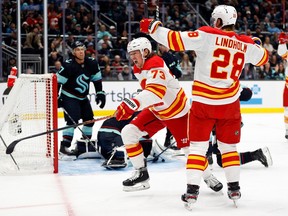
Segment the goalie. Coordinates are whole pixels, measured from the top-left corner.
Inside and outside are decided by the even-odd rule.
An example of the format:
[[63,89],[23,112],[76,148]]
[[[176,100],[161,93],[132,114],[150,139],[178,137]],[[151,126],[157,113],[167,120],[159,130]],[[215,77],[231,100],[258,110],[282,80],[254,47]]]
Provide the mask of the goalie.
[[[98,149],[101,155],[107,160],[101,165],[108,169],[121,168],[125,168],[127,165],[127,160],[126,151],[123,147],[124,145],[121,136],[121,131],[125,125],[129,124],[133,118],[141,112],[135,112],[132,117],[127,120],[117,121],[115,117],[110,118],[104,121],[98,132],[97,137],[97,143]],[[146,136],[140,139],[139,141],[144,151],[144,156],[147,158],[151,152],[152,146],[152,139]]]

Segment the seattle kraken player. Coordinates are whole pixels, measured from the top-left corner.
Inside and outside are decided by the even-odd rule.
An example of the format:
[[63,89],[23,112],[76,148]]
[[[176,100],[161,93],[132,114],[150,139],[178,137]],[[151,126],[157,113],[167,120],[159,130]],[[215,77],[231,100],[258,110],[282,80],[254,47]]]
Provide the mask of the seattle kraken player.
[[[64,113],[64,117],[67,125],[73,125],[73,121],[77,123],[81,118],[84,122],[93,119],[93,111],[89,100],[87,96],[89,93],[89,86],[91,81],[94,85],[96,94],[96,102],[101,109],[105,106],[106,100],[106,95],[102,88],[102,75],[97,61],[93,58],[85,57],[85,52],[86,48],[82,42],[78,41],[72,44],[72,58],[65,61],[60,69],[57,73],[58,83],[58,89],[60,93],[58,101],[58,107],[63,107],[72,118],[72,119]],[[61,142],[60,153],[68,155],[72,155],[75,153],[69,149],[70,148],[74,133],[74,127],[63,130],[63,139]],[[86,137],[91,138],[93,123],[82,126],[82,130]]]

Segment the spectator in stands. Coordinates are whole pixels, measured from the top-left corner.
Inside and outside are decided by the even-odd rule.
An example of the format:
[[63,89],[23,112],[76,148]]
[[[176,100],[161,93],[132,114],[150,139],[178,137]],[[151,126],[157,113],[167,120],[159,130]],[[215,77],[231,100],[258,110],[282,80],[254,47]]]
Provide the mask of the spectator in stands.
[[108,56],[110,59],[112,56],[112,54],[111,54],[109,46],[108,47],[107,43],[102,43],[101,47],[102,48],[98,49],[98,53],[102,55]]
[[68,34],[68,39],[66,41],[67,45],[71,48],[72,44],[75,42],[75,38],[74,35],[70,32],[66,33]]
[[56,62],[55,60],[54,67],[49,67],[50,69],[50,71],[48,72],[53,73],[58,73],[56,72],[60,70],[62,65],[61,61],[57,60]]
[[92,43],[94,47],[94,39],[92,34],[88,34],[90,35],[87,35],[86,39],[84,41],[85,46],[88,47],[88,44]]
[[105,43],[108,45],[108,49],[112,49],[113,47],[112,43],[108,35],[104,35],[102,38],[102,39],[99,40],[97,44],[99,50],[100,49],[102,48],[102,44]]
[[112,37],[112,35],[106,30],[106,26],[104,25],[100,25],[99,31],[97,33],[97,39],[99,40],[103,39],[104,36],[108,36],[108,39]]
[[119,55],[115,55],[114,58],[114,59],[111,66],[112,66],[113,70],[113,71],[117,76],[120,72],[121,74],[123,70],[123,66],[124,66],[122,62],[121,61],[121,57]]
[[264,80],[269,80],[274,79],[274,74],[275,72],[271,67],[269,60],[264,66],[260,66],[259,75],[259,79]]
[[184,53],[182,57],[182,60],[180,64],[181,66],[183,78],[189,78],[189,80],[191,79],[192,81],[192,74],[193,68],[192,64],[189,59],[189,57],[187,53]]
[[14,33],[14,31],[10,33],[10,36],[6,37],[4,40],[5,45],[12,47],[16,49],[17,49],[17,32],[15,31]]
[[24,44],[23,51],[23,53],[32,54],[38,54],[42,53],[43,46],[41,40],[39,33],[39,29],[36,27],[34,27],[32,31],[26,35],[26,40]]
[[260,25],[258,25],[257,27],[256,25],[255,32],[254,34],[253,32],[253,37],[258,37],[261,41],[263,43],[265,39],[264,33],[263,35],[262,32]]
[[117,31],[116,27],[112,25],[111,27],[110,25],[109,32],[111,34],[111,38],[116,38],[117,36]]
[[62,61],[62,56],[56,51],[54,50],[53,52],[52,50],[48,56],[48,66],[54,66],[56,61],[58,61],[62,62],[63,60]]
[[112,76],[111,72],[111,68],[109,64],[106,64],[104,67],[103,71],[102,69],[102,78],[105,80],[110,80]]
[[77,36],[79,36],[83,35],[83,33],[82,28],[80,24],[76,24],[74,29],[73,30],[73,34]]
[[132,75],[131,70],[130,70],[128,65],[124,65],[123,67],[123,71],[120,73],[118,73],[117,78],[118,76],[118,80],[124,80],[126,81],[134,79],[132,77]]
[[277,27],[276,27],[274,22],[270,22],[270,24],[268,24],[267,30],[271,33],[279,33],[282,31]]
[[7,27],[6,32],[7,33],[16,32],[16,24],[12,22],[11,22],[9,26]]
[[270,56],[271,54],[272,56],[272,52],[275,51],[271,43],[270,42],[270,37],[268,36],[266,36],[263,44],[263,47],[268,50]]
[[96,51],[94,48],[94,46],[93,42],[90,42],[87,46],[87,48],[85,52],[87,57],[91,57],[94,52],[95,55]]
[[276,65],[274,69],[275,71],[275,79],[278,80],[285,80],[285,69],[284,62],[280,62],[280,63]]
[[99,66],[103,69],[107,64],[110,65],[110,58],[108,56],[104,55],[98,53],[98,62]]
[[26,21],[25,20],[22,24],[21,30],[21,34],[28,34],[30,31],[30,27]]
[[94,31],[92,23],[90,22],[88,16],[86,15],[84,16],[83,16],[81,24],[83,30],[82,31],[82,35],[85,35],[92,34]]
[[281,60],[281,59],[277,53],[273,52],[271,56],[270,57],[269,61],[272,68],[276,67],[276,65],[278,65]]

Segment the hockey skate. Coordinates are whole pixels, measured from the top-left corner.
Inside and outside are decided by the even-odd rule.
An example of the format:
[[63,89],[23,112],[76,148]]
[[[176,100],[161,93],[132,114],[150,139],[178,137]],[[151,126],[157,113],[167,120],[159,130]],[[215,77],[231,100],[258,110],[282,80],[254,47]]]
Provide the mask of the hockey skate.
[[218,192],[223,188],[223,184],[219,181],[217,179],[212,173],[208,178],[204,179],[204,181],[207,185],[207,186],[213,190],[213,191]]
[[142,167],[144,168],[136,169],[133,175],[133,176],[124,181],[123,182],[123,190],[127,192],[131,192],[136,191],[145,190],[150,188],[149,181],[149,175],[146,167]]
[[76,155],[78,154],[73,150],[71,150],[67,147],[63,145],[60,146],[59,155],[59,159],[63,161],[70,161],[75,160],[77,159]]
[[240,189],[239,182],[230,182],[232,183],[228,183],[228,189],[227,193],[230,200],[231,199],[233,201],[234,205],[237,209],[238,206],[237,205],[238,198],[239,199],[241,198],[241,194]]
[[187,210],[191,211],[195,202],[196,202],[199,194],[199,186],[197,185],[193,185],[187,184],[187,192],[185,193],[181,196],[181,200],[184,202],[184,206]]
[[271,155],[269,150],[268,147],[264,147],[264,148],[259,149],[255,151],[255,155],[254,153],[253,156],[254,159],[259,161],[266,167],[272,166],[273,163]]

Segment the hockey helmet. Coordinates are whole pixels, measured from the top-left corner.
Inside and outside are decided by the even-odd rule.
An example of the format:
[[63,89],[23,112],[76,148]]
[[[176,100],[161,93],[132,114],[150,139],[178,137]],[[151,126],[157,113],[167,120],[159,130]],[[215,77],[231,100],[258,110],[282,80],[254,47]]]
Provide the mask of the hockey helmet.
[[127,51],[129,54],[132,50],[133,51],[139,50],[141,53],[143,57],[144,58],[143,54],[145,49],[148,49],[150,54],[152,51],[152,47],[151,43],[147,38],[143,37],[138,37],[140,38],[137,38],[129,42],[127,46]]
[[73,50],[78,47],[83,47],[85,49],[86,48],[84,44],[80,41],[75,41],[72,45],[71,47]]
[[212,13],[212,21],[214,28],[216,25],[217,19],[219,18],[221,19],[223,24],[221,27],[221,28],[228,25],[235,25],[237,18],[237,13],[236,9],[232,6],[226,5],[220,5],[216,7],[215,8]]

